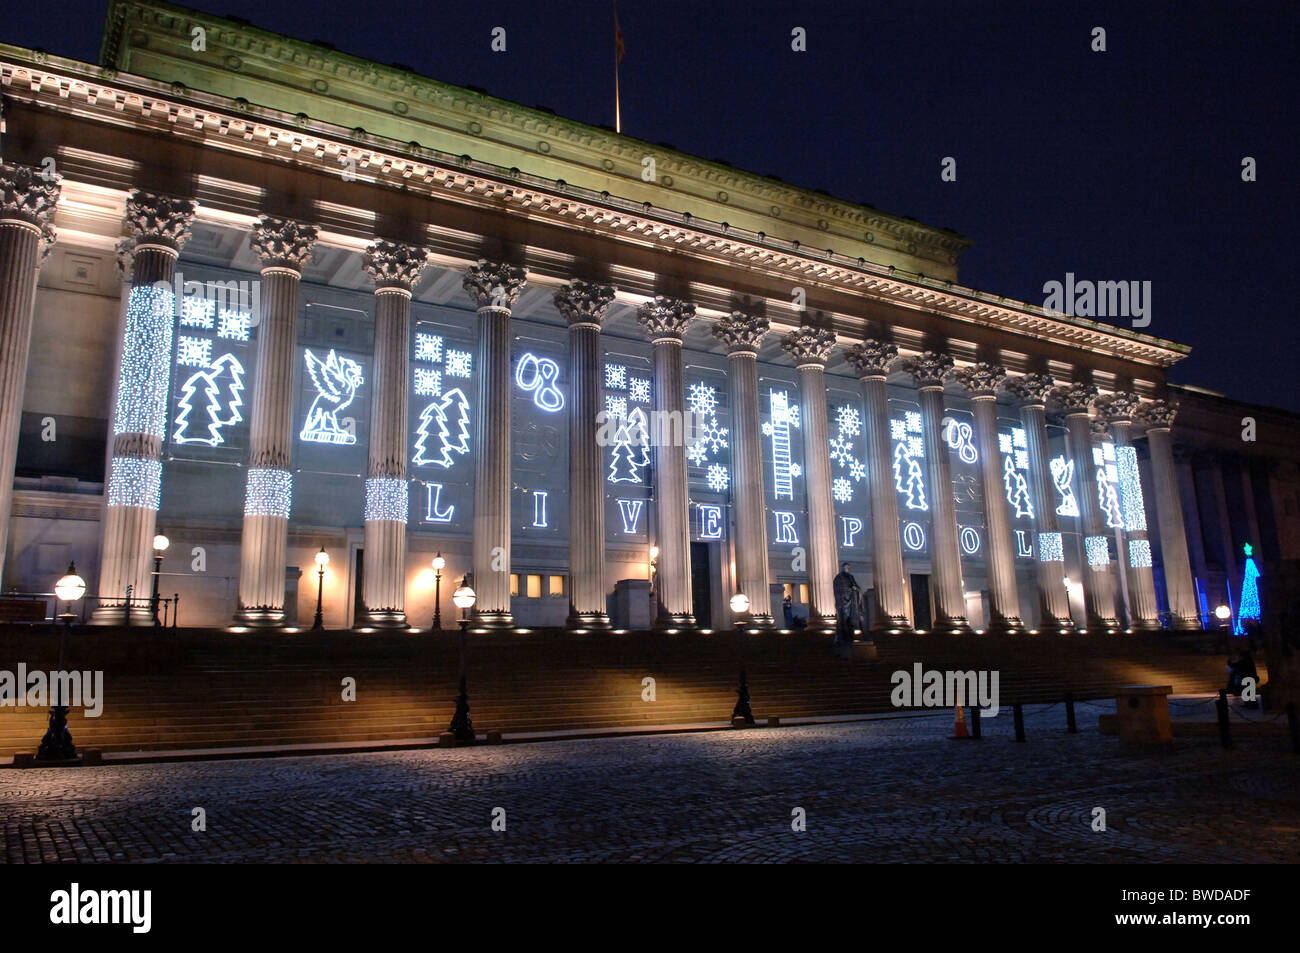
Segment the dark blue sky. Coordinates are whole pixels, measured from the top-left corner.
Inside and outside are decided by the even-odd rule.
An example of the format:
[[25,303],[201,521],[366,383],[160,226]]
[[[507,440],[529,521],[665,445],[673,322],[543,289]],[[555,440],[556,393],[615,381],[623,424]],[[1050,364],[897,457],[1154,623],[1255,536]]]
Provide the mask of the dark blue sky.
[[[1294,60],[1300,48],[1296,3],[1124,3],[1002,2],[778,3],[759,0],[623,1],[618,9],[628,52],[622,71],[624,132],[805,186],[962,232],[977,241],[960,263],[963,284],[1041,304],[1043,283],[1073,272],[1082,279],[1152,281],[1152,334],[1192,345],[1195,353],[1172,371],[1173,380],[1300,412],[1294,240],[1300,143]],[[389,2],[360,5],[328,0],[210,0],[212,13],[239,15],[268,30],[331,42],[339,49],[378,61],[404,63],[418,72],[587,122],[612,124],[612,18],[610,2]],[[0,25],[0,40],[96,62],[106,6],[105,0],[59,0],[58,5],[10,4]],[[942,156],[957,157],[958,181],[944,184],[939,175]],[[497,25],[507,29],[507,53],[490,52],[490,32]],[[1090,51],[1092,27],[1107,28],[1107,53]],[[1258,182],[1241,182],[1242,157],[1258,160]],[[791,52],[790,30],[807,29],[808,52]]]

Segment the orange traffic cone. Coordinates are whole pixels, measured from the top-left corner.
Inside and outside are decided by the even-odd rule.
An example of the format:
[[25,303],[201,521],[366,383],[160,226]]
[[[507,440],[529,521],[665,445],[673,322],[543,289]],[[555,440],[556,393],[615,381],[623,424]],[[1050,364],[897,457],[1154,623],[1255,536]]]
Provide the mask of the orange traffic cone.
[[958,697],[955,711],[954,732],[951,738],[955,740],[958,739],[969,739],[972,737],[969,732],[967,726],[964,713],[964,706],[960,697]]

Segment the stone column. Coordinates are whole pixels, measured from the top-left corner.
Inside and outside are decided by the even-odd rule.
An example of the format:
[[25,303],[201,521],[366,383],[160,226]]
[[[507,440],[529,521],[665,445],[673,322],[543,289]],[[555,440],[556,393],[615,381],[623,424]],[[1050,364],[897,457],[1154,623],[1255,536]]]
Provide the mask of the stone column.
[[980,459],[986,538],[986,563],[990,596],[990,630],[996,632],[1020,632],[1025,628],[1021,619],[1013,549],[1011,523],[1004,486],[1004,477],[997,428],[996,402],[998,389],[1006,376],[1006,369],[999,365],[981,362],[956,372],[955,377],[970,393],[974,407],[975,429]]
[[1160,628],[1153,578],[1151,545],[1148,534],[1144,497],[1136,451],[1132,443],[1132,421],[1140,399],[1133,393],[1117,393],[1105,399],[1099,408],[1108,420],[1116,454],[1116,463],[1120,479],[1120,499],[1124,525],[1125,551],[1122,555],[1126,575],[1129,601],[1128,612],[1131,627],[1140,630],[1151,630]]
[[173,280],[180,249],[188,237],[197,202],[133,191],[126,204],[126,224],[130,235],[119,244],[120,260],[131,268],[118,374],[117,395],[109,437],[113,449],[107,482],[99,587],[99,604],[91,620],[96,624],[119,624],[127,620],[126,595],[128,587],[135,602],[129,613],[135,623],[152,622],[150,606],[152,546],[161,491],[161,455],[167,420],[171,360],[176,308]]
[[766,507],[760,422],[758,381],[756,360],[759,346],[771,327],[765,317],[733,311],[729,318],[718,319],[712,333],[725,344],[728,354],[732,436],[732,477],[731,489],[735,511],[736,536],[733,542],[737,571],[737,590],[750,597],[752,622],[760,626],[772,626],[769,558],[766,531]]
[[639,307],[638,318],[653,346],[656,420],[651,427],[651,441],[654,447],[655,481],[655,545],[659,546],[658,568],[655,584],[658,606],[657,628],[694,627],[689,540],[689,507],[684,430],[685,418],[683,384],[682,333],[695,315],[695,306],[673,298],[658,296]]
[[1063,545],[1056,509],[1056,497],[1050,471],[1046,425],[1046,402],[1048,393],[1054,389],[1056,383],[1050,375],[1032,373],[1008,381],[1007,389],[1021,401],[1020,416],[1025,435],[1030,467],[1030,486],[1037,545],[1037,566],[1040,620],[1038,624],[1040,630],[1068,634],[1075,630],[1063,581],[1066,576]]
[[405,587],[406,528],[409,511],[409,484],[406,471],[408,420],[410,317],[411,292],[427,262],[426,249],[377,239],[367,247],[362,264],[375,285],[375,327],[365,507],[363,599],[368,627],[407,628],[404,609]]
[[897,503],[893,476],[886,381],[890,366],[897,359],[898,347],[891,343],[869,339],[848,349],[845,356],[859,374],[865,409],[863,420],[868,489],[871,517],[873,583],[876,595],[872,633],[900,634],[910,632],[911,626],[907,614],[906,578],[903,565]]
[[53,174],[47,182],[37,170],[24,166],[0,163],[0,580],[3,575],[12,500],[16,457],[33,321],[35,295],[40,264],[55,238],[52,222],[60,193],[59,177]]
[[944,414],[943,388],[945,379],[952,373],[953,360],[950,356],[927,350],[917,357],[908,359],[904,366],[919,388],[923,422],[923,439],[931,497],[932,533],[931,561],[936,605],[936,629],[962,633],[971,631],[965,613],[965,602],[955,505],[947,443],[942,436],[942,421]]
[[527,270],[504,263],[481,260],[466,270],[462,285],[477,307],[479,339],[477,353],[477,416],[475,420],[475,474],[473,528],[473,587],[478,595],[473,617],[480,626],[491,628],[510,628],[513,624],[510,600],[511,536],[511,310],[526,280]]
[[1087,631],[1091,633],[1112,633],[1118,631],[1108,541],[1111,535],[1106,526],[1100,502],[1092,448],[1091,417],[1092,406],[1097,396],[1097,388],[1091,384],[1074,383],[1058,389],[1055,393],[1065,412],[1069,446],[1078,488],[1077,500],[1080,508],[1080,524],[1084,540],[1084,558],[1083,579]]
[[298,296],[302,266],[318,236],[316,226],[262,216],[253,231],[251,245],[261,258],[261,312],[257,317],[257,357],[251,402],[249,463],[241,541],[241,563],[239,581],[239,607],[234,621],[250,626],[278,626],[284,622],[285,576],[288,520],[291,508],[293,479],[290,469],[293,433],[292,425]]
[[1163,400],[1141,405],[1139,414],[1142,421],[1146,424],[1161,545],[1162,563],[1171,617],[1171,626],[1180,629],[1201,629],[1198,601],[1191,573],[1179,491],[1172,450],[1171,428],[1177,409]]
[[596,418],[603,408],[600,343],[601,323],[616,290],[610,285],[574,279],[553,294],[556,308],[568,323],[571,385],[569,404],[569,486],[570,603],[567,624],[570,628],[608,628],[605,553],[605,517],[603,451],[597,439],[601,427]]
[[835,344],[835,334],[828,329],[818,329],[804,326],[786,335],[781,345],[794,359],[799,379],[808,523],[808,572],[810,599],[809,626],[834,631],[837,617],[833,586],[837,571],[838,552],[831,487],[831,470],[824,371],[826,361]]

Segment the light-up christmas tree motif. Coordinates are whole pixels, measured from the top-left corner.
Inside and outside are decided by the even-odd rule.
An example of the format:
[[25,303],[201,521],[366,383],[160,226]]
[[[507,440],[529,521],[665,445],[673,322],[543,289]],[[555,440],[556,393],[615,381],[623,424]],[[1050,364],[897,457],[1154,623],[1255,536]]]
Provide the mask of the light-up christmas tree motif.
[[1105,515],[1107,528],[1124,529],[1124,524],[1119,495],[1119,477],[1114,443],[1107,441],[1100,446],[1092,448],[1098,491],[1098,500],[1101,510]]
[[608,478],[611,483],[627,482],[642,483],[643,471],[650,463],[648,419],[640,407],[634,407],[626,418],[619,418],[615,432]]
[[925,511],[929,508],[926,500],[923,474],[918,459],[912,455],[906,442],[899,442],[895,444],[893,465],[896,487],[899,493],[905,495],[905,505],[910,509]]
[[1258,581],[1261,577],[1261,573],[1253,557],[1253,547],[1249,544],[1244,544],[1243,549],[1245,557],[1245,566],[1236,623],[1233,630],[1235,635],[1245,635],[1246,631],[1243,625],[1244,620],[1259,622],[1262,616]]
[[1014,455],[1006,454],[1004,458],[1004,484],[1008,503],[1014,508],[1014,518],[1032,518],[1034,514],[1026,479],[1020,471],[1016,468]]
[[[451,388],[421,410],[412,464],[416,466],[434,465],[446,469],[451,468],[455,461],[453,454],[461,455],[469,453],[470,429],[469,400],[460,388]],[[436,441],[436,446],[431,449],[427,446],[431,435]]]
[[179,444],[204,444],[213,448],[225,442],[221,430],[239,423],[242,419],[243,365],[231,354],[223,354],[209,367],[196,372],[183,383],[177,406],[180,410],[175,421],[176,425],[172,439]]

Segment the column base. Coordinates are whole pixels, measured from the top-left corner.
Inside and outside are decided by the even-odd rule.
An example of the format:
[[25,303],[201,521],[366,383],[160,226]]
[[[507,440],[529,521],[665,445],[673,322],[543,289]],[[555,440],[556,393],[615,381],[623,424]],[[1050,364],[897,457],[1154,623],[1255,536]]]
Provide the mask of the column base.
[[238,610],[233,619],[235,624],[256,628],[265,629],[278,628],[284,626],[285,614],[283,607],[245,607]]
[[1046,618],[1038,627],[1039,634],[1062,635],[1076,635],[1078,631],[1073,619],[1066,619]]
[[758,629],[767,630],[776,629],[777,627],[774,617],[770,615],[753,615],[743,624],[742,628],[747,629]]
[[[1141,620],[1134,620],[1130,625],[1130,630],[1135,631],[1148,632],[1161,631],[1162,627],[1158,621],[1153,619],[1145,619]],[[1195,627],[1200,628],[1199,624]]]
[[948,617],[936,621],[931,630],[931,632],[958,635],[971,635],[973,631],[966,617]]
[[377,609],[365,611],[366,621],[364,625],[356,628],[366,628],[396,630],[410,629],[404,610],[390,609]]
[[1010,617],[991,620],[985,632],[992,634],[1024,634],[1027,628],[1019,617]]
[[582,613],[578,612],[571,612],[566,620],[565,628],[571,631],[593,630],[598,631],[607,631],[613,628],[607,614],[603,612]]
[[512,615],[509,611],[496,610],[476,613],[472,616],[470,628],[480,628],[495,631],[510,630],[515,628],[515,622]]
[[872,636],[885,635],[909,635],[913,633],[913,629],[909,619],[905,616],[885,617],[874,622],[869,629]]
[[1086,635],[1116,635],[1121,633],[1123,629],[1117,619],[1097,619],[1088,621],[1085,628]]
[[1202,623],[1199,617],[1173,617],[1168,628],[1175,630],[1199,630],[1203,629]]
[[659,633],[673,633],[687,631],[695,631],[697,627],[696,621],[692,613],[672,613],[662,612],[652,626],[652,631]]
[[94,610],[87,624],[99,626],[112,626],[151,627],[154,623],[154,618],[151,609],[147,607],[133,607],[128,610],[125,605],[101,605]]

